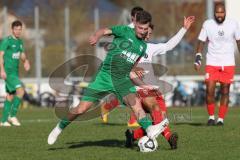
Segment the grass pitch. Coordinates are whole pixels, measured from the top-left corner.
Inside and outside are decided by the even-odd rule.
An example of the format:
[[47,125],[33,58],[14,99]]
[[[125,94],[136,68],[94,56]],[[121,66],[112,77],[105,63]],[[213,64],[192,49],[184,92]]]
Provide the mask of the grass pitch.
[[209,127],[205,125],[208,117],[205,108],[195,107],[173,108],[169,108],[169,117],[171,121],[171,129],[179,133],[179,144],[177,150],[171,150],[166,140],[161,136],[158,137],[159,148],[156,152],[150,153],[139,153],[137,146],[133,149],[128,149],[124,147],[125,141],[124,133],[127,128],[126,123],[128,116],[125,109],[115,109],[110,115],[109,120],[109,124],[102,124],[100,118],[85,122],[76,122],[70,125],[63,133],[55,144],[50,147],[47,143],[47,138],[50,131],[56,124],[58,120],[55,116],[53,109],[43,109],[32,107],[20,110],[18,116],[22,123],[22,127],[14,127],[6,128],[0,127],[0,160],[31,160],[35,159],[48,160],[52,159],[63,160],[129,160],[167,160],[209,160],[218,160],[233,159],[238,160],[240,156],[240,108],[230,108],[226,118],[224,127]]

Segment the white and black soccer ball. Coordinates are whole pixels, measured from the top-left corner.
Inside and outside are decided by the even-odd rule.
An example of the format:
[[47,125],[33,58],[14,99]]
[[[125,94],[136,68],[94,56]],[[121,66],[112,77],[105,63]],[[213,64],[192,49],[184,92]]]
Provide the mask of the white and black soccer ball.
[[155,151],[158,147],[158,144],[156,139],[151,139],[146,136],[142,137],[138,142],[138,144],[140,151],[141,152],[151,152]]

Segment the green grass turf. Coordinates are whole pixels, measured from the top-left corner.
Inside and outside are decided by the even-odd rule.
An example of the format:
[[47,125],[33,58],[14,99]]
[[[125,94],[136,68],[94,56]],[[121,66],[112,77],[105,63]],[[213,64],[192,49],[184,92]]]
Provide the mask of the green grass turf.
[[207,116],[205,108],[195,107],[197,108],[169,108],[169,116],[171,120],[171,129],[178,132],[180,138],[177,150],[171,150],[165,139],[161,136],[158,138],[159,148],[156,152],[150,153],[139,153],[137,146],[133,149],[128,149],[124,147],[125,141],[124,133],[127,127],[126,124],[127,115],[125,109],[117,109],[112,112],[109,118],[109,124],[106,125],[102,124],[99,118],[86,122],[79,122],[71,124],[63,133],[55,144],[50,147],[47,143],[47,137],[52,128],[56,125],[57,119],[54,114],[53,109],[41,109],[32,107],[27,109],[21,109],[18,116],[22,123],[22,127],[14,127],[6,128],[0,127],[0,160],[31,160],[35,159],[48,160],[95,160],[113,160],[117,159],[142,160],[159,160],[163,159],[174,160],[210,160],[234,159],[238,160],[240,156],[240,114],[240,108],[231,108],[226,118],[224,127],[206,127]]

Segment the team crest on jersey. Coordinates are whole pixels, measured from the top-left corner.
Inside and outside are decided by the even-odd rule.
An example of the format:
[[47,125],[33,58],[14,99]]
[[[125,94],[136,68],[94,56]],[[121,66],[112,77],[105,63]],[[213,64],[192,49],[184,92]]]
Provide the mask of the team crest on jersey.
[[220,36],[224,36],[224,32],[225,31],[221,30],[219,31],[218,32],[219,37]]

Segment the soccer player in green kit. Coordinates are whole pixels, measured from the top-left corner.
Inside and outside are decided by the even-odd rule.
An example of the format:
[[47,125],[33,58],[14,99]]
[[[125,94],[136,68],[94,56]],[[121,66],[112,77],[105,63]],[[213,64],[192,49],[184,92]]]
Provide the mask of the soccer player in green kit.
[[[152,121],[147,117],[145,112],[142,107],[140,100],[136,95],[134,90],[130,90],[134,85],[130,79],[130,73],[133,67],[137,60],[145,54],[146,48],[146,44],[144,41],[148,31],[149,25],[151,22],[151,16],[147,11],[143,11],[136,15],[136,21],[135,30],[127,26],[114,26],[110,28],[101,29],[97,31],[94,35],[90,37],[90,44],[95,45],[102,36],[107,35],[114,35],[114,39],[112,43],[114,47],[108,51],[107,55],[100,68],[96,76],[89,85],[87,89],[84,93],[82,98],[78,106],[71,108],[66,118],[63,118],[51,132],[48,137],[48,144],[50,145],[54,144],[58,137],[65,128],[74,120],[80,115],[83,114],[89,110],[93,104],[110,93],[114,93],[119,99],[123,103],[131,107],[137,118],[139,123],[146,132],[149,138],[155,138],[164,130],[165,126],[169,123],[167,119],[163,120],[160,124],[152,125]],[[152,87],[144,84],[143,88],[149,89]]]
[[25,55],[24,50],[23,42],[20,38],[20,37],[22,30],[22,22],[21,22],[17,20],[13,22],[11,26],[12,30],[12,35],[9,36],[3,39],[0,46],[0,70],[1,78],[5,80],[5,83],[7,95],[4,104],[3,112],[0,126],[4,126],[7,127],[12,125],[19,126],[21,125],[17,118],[16,117],[17,112],[22,100],[22,98],[24,94],[24,90],[22,86],[22,83],[19,78],[19,59],[23,60],[24,68],[27,72],[30,68],[30,65],[28,60]]

